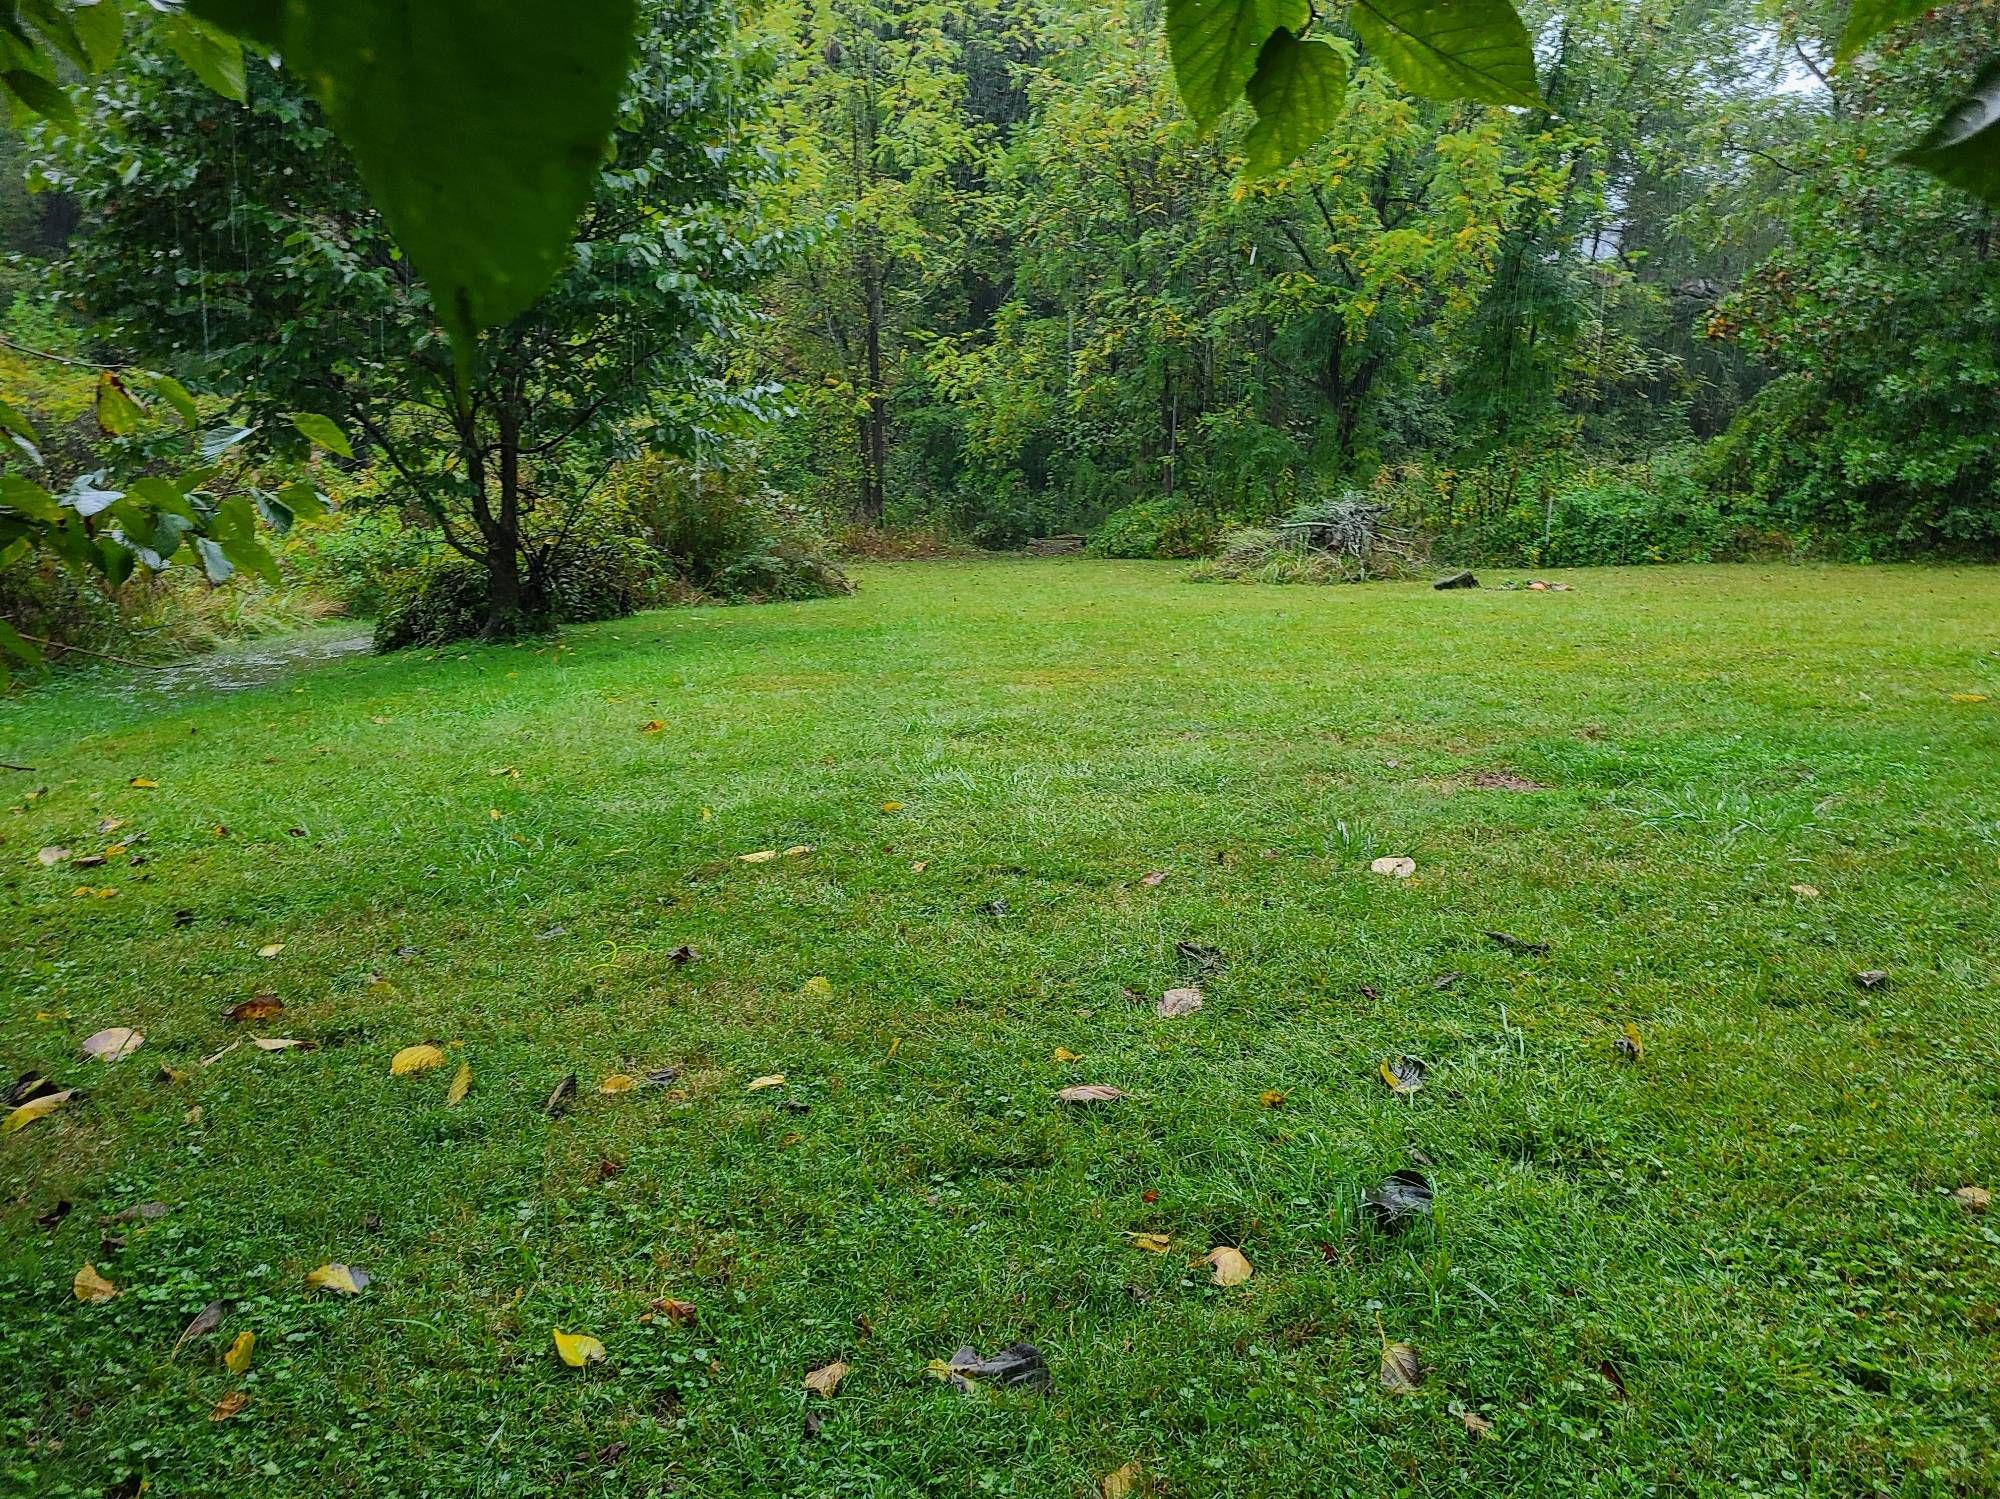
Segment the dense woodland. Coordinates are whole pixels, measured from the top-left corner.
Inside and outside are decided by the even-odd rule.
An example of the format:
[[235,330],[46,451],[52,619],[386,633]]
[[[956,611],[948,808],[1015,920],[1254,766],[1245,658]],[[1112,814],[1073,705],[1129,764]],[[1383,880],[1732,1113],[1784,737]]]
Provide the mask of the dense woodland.
[[[1010,0],[786,0],[738,13],[702,0],[650,0],[616,135],[557,282],[530,310],[484,336],[461,389],[449,325],[395,243],[338,136],[289,72],[253,64],[233,78],[173,29],[140,30],[105,71],[69,90],[77,119],[5,136],[5,399],[35,426],[40,486],[101,501],[142,563],[172,555],[186,532],[201,564],[172,578],[79,575],[79,554],[16,559],[0,586],[0,613],[32,638],[104,649],[199,618],[219,632],[332,607],[379,619],[385,645],[500,632],[686,598],[788,597],[844,588],[837,555],[1080,535],[1107,556],[1203,557],[1230,546],[1233,528],[1360,507],[1437,560],[1555,565],[1774,556],[1990,558],[2000,547],[2000,282],[1991,206],[1893,159],[1978,77],[1996,32],[1992,0],[1951,2],[1836,61],[1846,3],[1601,0],[1525,9],[1544,104],[1536,109],[1413,97],[1337,16],[1316,25],[1353,71],[1333,129],[1295,159],[1246,174],[1247,108],[1198,129],[1178,94],[1158,6]],[[122,512],[144,477],[184,515]],[[252,577],[251,604],[217,610],[209,586]]]

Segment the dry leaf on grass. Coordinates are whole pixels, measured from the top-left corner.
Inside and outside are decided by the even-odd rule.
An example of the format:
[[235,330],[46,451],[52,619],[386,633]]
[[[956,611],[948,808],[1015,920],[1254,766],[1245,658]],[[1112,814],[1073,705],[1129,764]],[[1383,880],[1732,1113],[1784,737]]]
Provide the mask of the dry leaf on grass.
[[894,813],[903,810],[904,804],[897,801],[886,801],[881,804],[881,810],[885,813]]
[[264,1052],[274,1052],[292,1049],[309,1049],[310,1043],[296,1038],[258,1037],[253,1036],[251,1040],[254,1047]]
[[269,1018],[283,1011],[284,1005],[276,995],[268,993],[259,993],[250,999],[238,1003],[226,1013],[226,1018],[234,1022],[258,1021]]
[[44,867],[52,867],[71,858],[71,850],[65,847],[55,846],[46,846],[38,851],[37,858]]
[[1253,1271],[1250,1263],[1240,1250],[1229,1246],[1217,1246],[1205,1257],[1205,1261],[1212,1269],[1211,1279],[1214,1284],[1226,1287],[1242,1284],[1252,1277]]
[[834,993],[833,986],[824,975],[815,975],[807,980],[800,990],[802,997],[819,1001],[832,1000]]
[[1099,1084],[1083,1084],[1060,1089],[1055,1096],[1061,1102],[1074,1105],[1092,1105],[1118,1101],[1128,1096],[1124,1091],[1114,1086]]
[[1416,868],[1415,860],[1407,856],[1383,856],[1372,861],[1370,867],[1371,872],[1396,878],[1407,878],[1415,874]]
[[694,1323],[697,1316],[697,1309],[692,1303],[671,1298],[659,1298],[650,1303],[651,1311],[678,1325],[686,1326]]
[[249,1402],[248,1393],[241,1391],[233,1391],[226,1394],[217,1401],[211,1410],[208,1419],[214,1423],[232,1418],[246,1408]]
[[223,1364],[231,1373],[240,1375],[247,1371],[252,1362],[257,1339],[254,1331],[244,1330],[237,1335],[224,1355]]
[[549,1118],[557,1118],[567,1112],[573,1101],[578,1088],[578,1080],[575,1073],[569,1073],[561,1079],[544,1102],[542,1112]]
[[183,1331],[170,1354],[170,1363],[187,1343],[197,1338],[206,1336],[218,1327],[227,1309],[227,1303],[220,1299],[212,1301],[195,1315]]
[[1402,1096],[1412,1095],[1424,1086],[1427,1068],[1420,1059],[1405,1055],[1391,1061],[1385,1060],[1380,1065],[1380,1075],[1392,1092]]
[[607,1356],[606,1349],[599,1339],[589,1334],[563,1332],[560,1328],[552,1330],[554,1346],[563,1363],[573,1368],[582,1368],[589,1364],[604,1361]]
[[1260,1106],[1266,1109],[1277,1109],[1284,1103],[1288,1095],[1284,1091],[1269,1089],[1262,1092],[1259,1098]]
[[1162,1254],[1168,1251],[1171,1246],[1170,1238],[1167,1234],[1152,1232],[1132,1232],[1127,1235],[1133,1247],[1155,1254]]
[[1059,1063],[1065,1063],[1078,1061],[1082,1059],[1081,1055],[1065,1047],[1055,1047],[1052,1054],[1053,1060]]
[[321,1265],[309,1272],[304,1280],[308,1287],[350,1296],[360,1294],[372,1280],[365,1270],[336,1262]]
[[128,782],[129,786],[138,789],[158,789],[159,783],[155,780],[144,777],[134,777]]
[[786,1074],[781,1073],[761,1076],[749,1082],[746,1086],[745,1092],[754,1092],[784,1085],[786,1081]]
[[0,1133],[12,1133],[62,1107],[75,1093],[75,1089],[64,1089],[34,1098],[12,1110],[0,1124]]
[[962,1346],[948,1359],[931,1359],[925,1370],[964,1393],[976,1393],[988,1382],[1004,1389],[1027,1389],[1046,1394],[1052,1389],[1053,1381],[1040,1350],[1033,1344],[1018,1343],[1007,1346],[991,1357],[982,1358],[972,1346]]
[[1412,1169],[1402,1169],[1393,1173],[1376,1186],[1366,1190],[1363,1195],[1363,1210],[1373,1222],[1393,1234],[1432,1212],[1434,1193],[1430,1182],[1423,1174]]
[[659,733],[663,731],[665,727],[663,720],[653,719],[645,722],[641,727],[641,732],[649,734]]
[[129,1056],[143,1044],[145,1037],[138,1031],[128,1027],[115,1027],[98,1031],[81,1042],[81,1051],[87,1057],[94,1057],[108,1064],[117,1062]]
[[1141,1464],[1136,1459],[1105,1475],[1100,1484],[1101,1499],[1135,1499],[1146,1492],[1146,1478]]
[[444,1102],[446,1107],[455,1107],[462,1102],[467,1095],[472,1081],[472,1071],[468,1062],[462,1061],[448,1087]]
[[1162,870],[1154,870],[1143,875],[1140,882],[1145,888],[1155,888],[1162,884],[1168,876],[1168,871]]
[[85,1263],[73,1276],[73,1293],[76,1299],[91,1304],[99,1304],[110,1301],[118,1294],[116,1286],[98,1272],[94,1264]]
[[806,1389],[823,1397],[831,1397],[848,1372],[848,1367],[844,1361],[837,1360],[810,1372],[805,1377],[803,1383]]
[[1953,1197],[1966,1211],[1985,1212],[1990,1205],[1991,1195],[1990,1190],[1974,1185],[1964,1185],[1954,1191]]
[[1886,970],[1863,970],[1854,974],[1853,979],[1857,986],[1866,991],[1871,991],[1885,987],[1889,984],[1890,976]]
[[1203,997],[1198,989],[1191,987],[1178,987],[1167,990],[1155,1006],[1156,1014],[1163,1018],[1176,1018],[1195,1012],[1203,1007]]
[[1791,891],[1799,898],[1809,900],[1819,898],[1821,892],[1817,887],[1807,883],[1795,883],[1790,886]]
[[1379,1374],[1380,1384],[1385,1393],[1398,1396],[1413,1395],[1423,1380],[1423,1370],[1416,1350],[1407,1342],[1385,1342],[1382,1350]]
[[779,857],[778,850],[766,849],[737,856],[739,862],[754,864],[772,861]]
[[277,957],[285,948],[287,944],[283,941],[266,944],[258,949],[258,957],[265,959],[271,959]]
[[1462,1423],[1467,1431],[1476,1436],[1489,1436],[1493,1429],[1493,1423],[1482,1415],[1459,1402],[1453,1401],[1448,1408],[1451,1414]]
[[392,1076],[403,1076],[419,1073],[442,1066],[446,1063],[447,1057],[443,1048],[434,1043],[419,1043],[402,1048],[392,1058],[390,1070]]
[[629,1075],[618,1073],[614,1073],[604,1078],[598,1085],[598,1091],[604,1095],[619,1095],[633,1091],[638,1085],[637,1080]]

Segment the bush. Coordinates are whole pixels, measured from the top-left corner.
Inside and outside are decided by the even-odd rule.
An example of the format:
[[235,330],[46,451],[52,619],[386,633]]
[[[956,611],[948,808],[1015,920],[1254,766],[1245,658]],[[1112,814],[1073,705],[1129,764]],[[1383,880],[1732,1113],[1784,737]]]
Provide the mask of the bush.
[[1186,559],[1204,557],[1214,547],[1222,524],[1214,514],[1177,497],[1158,497],[1129,504],[1108,516],[1092,535],[1088,549],[1095,555],[1112,558],[1141,559]]
[[487,619],[487,577],[484,567],[455,554],[445,554],[393,579],[385,591],[389,601],[377,620],[373,639],[377,652],[432,645],[478,637]]
[[662,454],[651,454],[622,466],[607,487],[607,508],[622,531],[645,545],[668,580],[701,596],[731,602],[802,599],[847,594],[853,587],[832,558],[827,540],[810,514],[786,504],[764,487],[746,467],[697,468]]
[[1225,535],[1217,557],[1190,571],[1190,580],[1329,584],[1414,575],[1428,553],[1415,534],[1385,522],[1385,506],[1356,491],[1345,491],[1337,497],[1303,504],[1274,526],[1236,528]]

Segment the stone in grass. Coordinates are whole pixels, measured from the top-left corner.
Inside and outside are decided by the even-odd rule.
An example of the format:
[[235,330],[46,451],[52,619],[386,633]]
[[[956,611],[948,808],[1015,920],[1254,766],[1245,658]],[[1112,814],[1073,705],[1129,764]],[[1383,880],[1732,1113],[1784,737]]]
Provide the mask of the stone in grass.
[[1456,572],[1435,581],[1432,586],[1436,590],[1479,588],[1478,580],[1472,571],[1468,569]]

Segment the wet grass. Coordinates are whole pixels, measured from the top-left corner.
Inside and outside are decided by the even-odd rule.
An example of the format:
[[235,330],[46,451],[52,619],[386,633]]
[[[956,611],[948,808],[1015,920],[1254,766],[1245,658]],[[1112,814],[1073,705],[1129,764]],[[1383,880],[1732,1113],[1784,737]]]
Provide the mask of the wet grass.
[[[0,706],[6,811],[0,1062],[86,1091],[0,1144],[0,1493],[298,1494],[1082,1495],[1135,1459],[1161,1495],[1995,1493],[2000,1233],[1952,1193],[2000,1177],[1994,915],[2000,888],[2000,576],[1988,572],[1716,569],[1575,573],[1572,594],[1183,586],[1169,567],[1050,561],[868,567],[858,597],[788,607],[667,613],[573,632],[557,645],[328,662],[237,693],[129,694],[122,679],[77,680]],[[1044,1350],[1054,1391],[967,1397],[925,1373],[926,1361],[1021,1340]],[[1394,1237],[1362,1222],[1360,1193],[1399,1167],[1434,1183],[1435,1218]],[[447,1108],[449,1069],[391,1078],[390,1056],[429,1039],[471,1064],[470,1096]],[[1194,975],[1182,941],[1218,950],[1198,1014],[1159,1020],[1149,1000]],[[1419,1351],[1421,1388],[1393,1398],[1377,1380],[1384,1334]],[[147,1043],[113,1068],[76,1059],[83,1036],[134,1024]],[[305,1272],[331,1259],[375,1277],[355,1299],[308,1292]],[[581,1372],[556,1361],[552,1329],[594,1332],[610,1359]],[[1196,1261],[1216,1244],[1240,1247],[1255,1276],[1222,1289]],[[101,869],[39,865],[45,844],[83,853],[144,833]],[[1392,1097],[1377,1067],[1405,1053],[1430,1065],[1422,1092]],[[216,1297],[232,1303],[217,1334],[170,1352],[187,1321]],[[1089,1081],[1131,1094],[1097,1110],[1064,1109],[1054,1090]],[[674,1086],[603,1096],[600,1079],[670,1066]],[[224,1011],[267,988],[285,1011],[249,1027]],[[102,1306],[71,1295],[85,1262],[121,1288]],[[316,1042],[284,1054],[225,1048],[251,1032]],[[852,1370],[829,1401],[801,1381],[834,1358]],[[245,1376],[218,1361],[241,1328],[260,1338]],[[1414,856],[1411,880],[1369,874],[1382,854]],[[542,1102],[572,1072],[575,1106],[551,1120]],[[1486,929],[1550,943],[1546,956],[1507,950]],[[660,1297],[694,1304],[692,1326],[648,1311]],[[173,1209],[156,1220],[104,1221],[144,1201]],[[1498,771],[1544,789],[1481,788]]]

